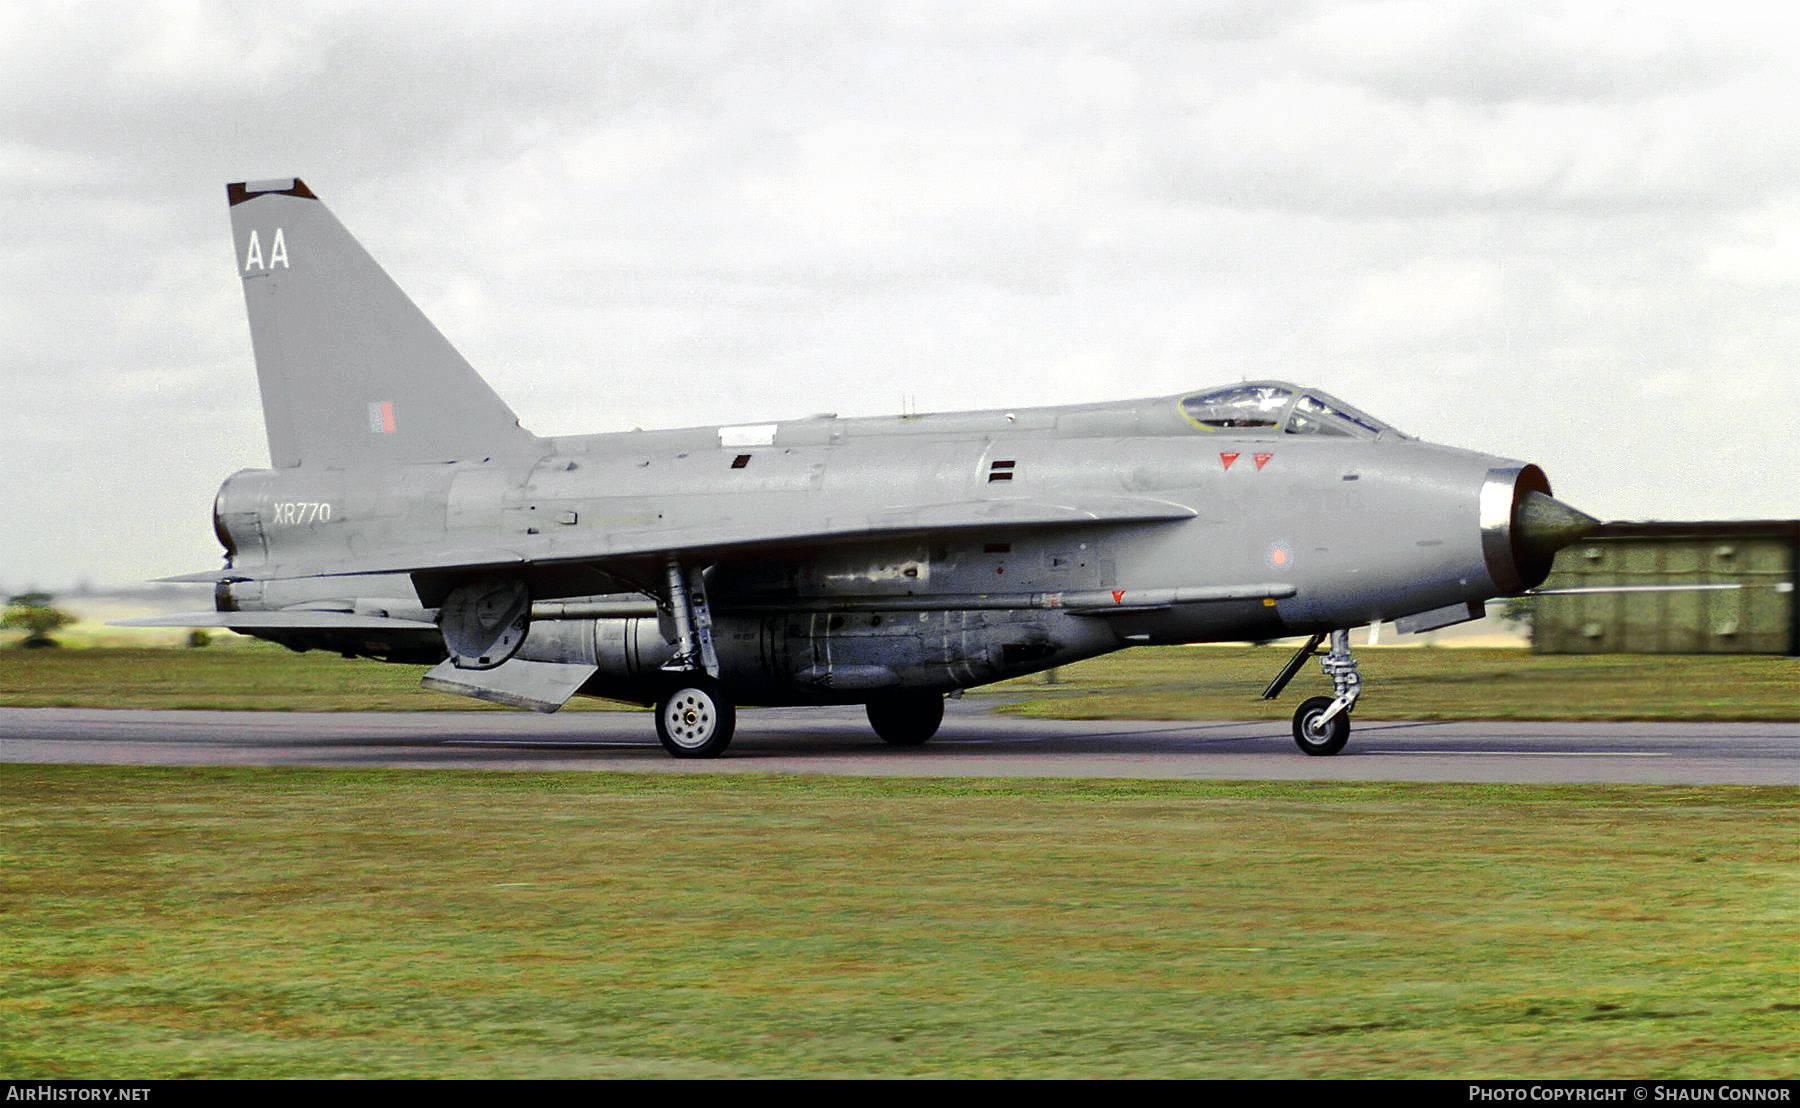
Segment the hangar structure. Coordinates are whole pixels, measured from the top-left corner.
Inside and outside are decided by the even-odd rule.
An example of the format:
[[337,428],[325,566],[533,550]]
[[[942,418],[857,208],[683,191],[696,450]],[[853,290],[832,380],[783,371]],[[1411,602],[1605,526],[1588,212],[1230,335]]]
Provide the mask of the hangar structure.
[[1559,553],[1534,605],[1532,639],[1534,652],[1556,654],[1593,653],[1782,654],[1800,656],[1800,520],[1610,523]]

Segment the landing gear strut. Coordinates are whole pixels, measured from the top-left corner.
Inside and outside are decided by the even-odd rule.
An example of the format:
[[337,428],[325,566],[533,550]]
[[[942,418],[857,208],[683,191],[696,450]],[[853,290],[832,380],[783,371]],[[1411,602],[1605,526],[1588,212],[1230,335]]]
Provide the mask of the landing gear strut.
[[[1330,632],[1330,650],[1321,661],[1322,670],[1333,680],[1335,696],[1315,697],[1304,701],[1293,716],[1293,732],[1296,743],[1305,754],[1319,756],[1336,754],[1347,744],[1350,727],[1349,714],[1360,696],[1361,684],[1357,662],[1349,646],[1349,630]],[[1314,634],[1263,692],[1263,699],[1274,699],[1297,672],[1306,659],[1315,653],[1325,636]]]
[[712,633],[712,622],[700,567],[685,573],[677,558],[670,556],[666,563],[667,606],[676,632],[675,656],[662,667],[666,674],[665,691],[656,704],[656,727],[659,740],[671,756],[682,758],[711,758],[724,753],[735,731],[735,706],[718,679],[719,669]]

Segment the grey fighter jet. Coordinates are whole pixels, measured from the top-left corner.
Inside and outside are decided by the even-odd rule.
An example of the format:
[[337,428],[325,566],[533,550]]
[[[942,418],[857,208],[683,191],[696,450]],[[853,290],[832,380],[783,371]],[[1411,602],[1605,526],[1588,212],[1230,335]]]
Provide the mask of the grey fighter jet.
[[227,186],[272,464],[230,476],[214,503],[225,567],[185,578],[215,583],[216,612],[131,621],[139,625],[223,627],[290,646],[429,666],[429,688],[552,712],[576,694],[654,705],[657,736],[674,757],[717,757],[733,738],[737,705],[865,704],[874,732],[892,745],[923,744],[939,728],[946,694],[1138,645],[1311,636],[1265,692],[1273,697],[1323,642],[1335,696],[1310,698],[1294,714],[1293,737],[1308,755],[1341,751],[1361,688],[1347,630],[1383,619],[1417,632],[1480,617],[1486,599],[1521,593],[1544,580],[1555,552],[1597,525],[1555,499],[1537,466],[1420,441],[1321,391],[1273,380],[1233,384],[1158,399],[884,418],[831,418],[554,438],[533,435],[298,178]]

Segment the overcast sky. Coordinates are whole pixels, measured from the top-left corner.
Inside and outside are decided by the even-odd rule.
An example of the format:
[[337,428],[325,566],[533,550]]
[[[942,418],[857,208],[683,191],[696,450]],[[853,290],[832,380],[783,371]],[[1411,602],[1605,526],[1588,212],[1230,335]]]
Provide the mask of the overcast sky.
[[209,506],[225,475],[269,463],[225,202],[227,181],[300,175],[539,434],[1119,399],[1270,375],[1320,386],[1418,436],[1541,463],[1561,497],[1601,518],[1795,518],[1800,500],[1800,8],[1774,3],[1285,2],[399,3],[8,2],[0,19],[0,586],[130,583],[219,565]]

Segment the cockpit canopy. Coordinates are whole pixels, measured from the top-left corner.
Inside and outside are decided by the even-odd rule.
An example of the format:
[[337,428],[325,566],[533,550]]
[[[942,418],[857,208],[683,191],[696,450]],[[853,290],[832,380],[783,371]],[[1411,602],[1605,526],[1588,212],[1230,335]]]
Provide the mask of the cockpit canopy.
[[1179,401],[1183,415],[1196,426],[1207,431],[1241,431],[1331,436],[1372,439],[1382,435],[1407,437],[1391,426],[1319,390],[1303,388],[1283,382],[1260,380],[1185,396]]

